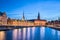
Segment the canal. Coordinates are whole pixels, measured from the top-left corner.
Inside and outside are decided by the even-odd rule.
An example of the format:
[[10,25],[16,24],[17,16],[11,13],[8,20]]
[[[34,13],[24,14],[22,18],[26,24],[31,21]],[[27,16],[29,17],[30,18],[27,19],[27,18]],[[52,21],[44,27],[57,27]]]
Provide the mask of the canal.
[[23,28],[10,30],[4,31],[0,31],[0,40],[60,40],[60,31],[59,30],[51,29],[53,28],[43,27],[29,27],[27,28]]

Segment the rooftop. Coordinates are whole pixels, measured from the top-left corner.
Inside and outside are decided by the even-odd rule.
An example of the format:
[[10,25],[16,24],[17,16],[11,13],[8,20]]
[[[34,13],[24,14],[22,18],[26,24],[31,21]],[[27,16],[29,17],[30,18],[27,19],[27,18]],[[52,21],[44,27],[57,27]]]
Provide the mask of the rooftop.
[[0,16],[1,16],[5,13],[0,12]]

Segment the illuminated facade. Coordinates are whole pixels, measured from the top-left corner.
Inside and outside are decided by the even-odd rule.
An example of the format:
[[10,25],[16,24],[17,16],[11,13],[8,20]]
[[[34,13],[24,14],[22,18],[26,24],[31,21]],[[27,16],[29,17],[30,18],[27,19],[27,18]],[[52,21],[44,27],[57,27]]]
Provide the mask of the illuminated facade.
[[13,19],[8,18],[8,25],[19,26],[34,26],[34,22],[29,21],[25,20],[24,13],[22,19],[23,20],[19,20]]
[[4,13],[0,12],[0,25],[7,25],[7,17],[5,11]]
[[34,25],[37,26],[45,26],[47,22],[48,21],[40,19],[40,13],[38,11],[38,16],[36,20],[34,21]]
[[29,20],[31,21],[27,20],[25,20],[24,14],[23,12],[22,20],[10,19],[8,19],[8,24],[12,25],[15,26],[13,25],[18,26],[45,26],[46,24],[46,20],[41,20],[40,18],[40,14],[38,12],[38,16],[37,19],[36,19],[33,21]]
[[38,16],[36,20],[35,18],[34,21],[30,20],[25,20],[24,14],[23,12],[22,20],[10,19],[9,17],[8,20],[5,12],[3,13],[0,12],[0,25],[4,25],[17,26],[45,26],[46,24],[46,20],[44,20],[40,19],[40,14],[38,12]]

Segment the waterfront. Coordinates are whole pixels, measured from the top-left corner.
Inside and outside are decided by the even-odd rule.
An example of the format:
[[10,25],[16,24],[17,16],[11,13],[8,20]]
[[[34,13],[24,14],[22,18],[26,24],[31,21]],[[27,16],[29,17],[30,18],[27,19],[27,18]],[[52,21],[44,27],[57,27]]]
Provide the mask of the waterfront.
[[0,31],[0,40],[60,40],[60,31],[58,30],[53,29],[48,27],[29,27],[27,28],[22,28],[10,30],[4,31]]

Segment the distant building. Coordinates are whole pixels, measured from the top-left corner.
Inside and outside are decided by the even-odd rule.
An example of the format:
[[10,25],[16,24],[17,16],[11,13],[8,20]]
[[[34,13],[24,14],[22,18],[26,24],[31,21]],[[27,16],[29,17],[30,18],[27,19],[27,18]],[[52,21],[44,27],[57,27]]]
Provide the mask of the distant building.
[[18,26],[45,26],[47,21],[45,20],[40,19],[40,14],[38,12],[38,16],[37,19],[29,20],[25,20],[24,14],[24,12],[21,20],[12,19],[8,18],[8,25],[12,25],[15,26],[13,25]]
[[40,19],[40,13],[38,11],[38,17],[37,18],[34,22],[35,25],[38,26],[45,26],[47,22],[48,21]]
[[0,25],[7,25],[7,17],[5,11],[4,13],[0,12]]
[[51,25],[58,26],[60,27],[60,20],[50,20],[52,21],[48,21],[47,24],[47,25]]

